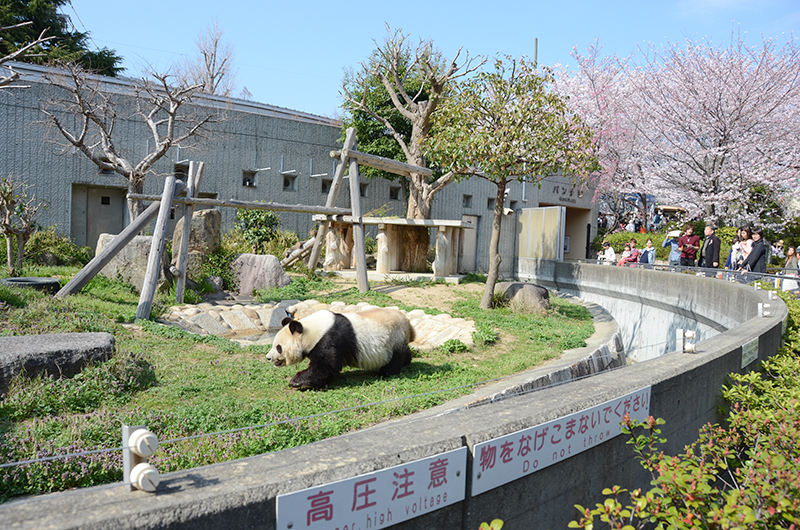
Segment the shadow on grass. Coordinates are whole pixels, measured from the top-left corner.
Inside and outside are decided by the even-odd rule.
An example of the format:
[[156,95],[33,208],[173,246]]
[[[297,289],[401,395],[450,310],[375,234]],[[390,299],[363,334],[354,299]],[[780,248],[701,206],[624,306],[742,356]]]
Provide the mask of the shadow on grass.
[[339,389],[355,387],[361,387],[379,382],[401,381],[406,383],[414,382],[439,376],[443,377],[455,370],[455,366],[449,363],[438,365],[430,364],[420,360],[414,359],[410,366],[403,369],[400,374],[387,377],[381,377],[376,372],[361,370],[348,370],[343,372],[329,385],[328,389]]

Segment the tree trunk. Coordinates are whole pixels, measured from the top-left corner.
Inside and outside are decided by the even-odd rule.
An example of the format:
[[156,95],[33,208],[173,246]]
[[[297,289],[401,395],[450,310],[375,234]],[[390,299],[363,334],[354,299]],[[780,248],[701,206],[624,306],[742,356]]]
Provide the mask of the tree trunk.
[[20,233],[16,234],[17,244],[17,251],[16,260],[15,275],[22,271],[24,254],[24,249],[28,239],[29,235]]
[[7,259],[7,269],[10,276],[15,276],[16,272],[14,269],[14,262],[13,255],[14,253],[13,248],[12,235],[6,232],[5,237],[6,241]]
[[[144,211],[145,207],[143,201],[127,198],[127,205],[130,223],[133,221]],[[137,178],[132,176],[129,181],[128,190],[129,194],[143,194],[144,188],[144,178]]]
[[497,193],[495,201],[492,231],[489,248],[489,267],[485,287],[480,305],[480,308],[486,310],[491,309],[491,305],[495,287],[499,274],[499,267],[502,259],[499,253],[499,245],[503,213],[503,209],[507,179],[504,178],[496,182],[497,188]]
[[[424,272],[427,268],[427,259],[430,242],[428,227],[407,227],[403,232],[402,250],[403,248],[401,270],[411,272]],[[430,219],[431,201],[427,196],[426,192],[429,187],[424,176],[414,174],[410,177],[409,200],[407,212],[407,219]]]

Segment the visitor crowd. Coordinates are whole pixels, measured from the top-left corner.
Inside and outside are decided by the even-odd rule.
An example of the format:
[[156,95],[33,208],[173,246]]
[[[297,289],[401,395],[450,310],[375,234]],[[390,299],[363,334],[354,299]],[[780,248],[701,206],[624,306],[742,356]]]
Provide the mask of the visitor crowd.
[[[723,264],[720,260],[721,241],[716,234],[717,227],[712,224],[706,225],[702,239],[694,233],[693,223],[686,223],[681,230],[675,230],[668,232],[661,246],[670,250],[667,262],[671,266],[698,267],[716,269],[722,264],[726,270],[742,272],[752,272],[765,274],[771,257],[776,257],[784,261],[780,274],[790,277],[798,277],[800,264],[795,247],[788,247],[784,254],[784,240],[777,240],[771,244],[764,239],[762,228],[739,226],[727,259]],[[636,263],[648,265],[655,263],[656,250],[651,237],[647,239],[645,248],[638,249],[636,239],[632,238],[624,246],[622,253],[618,257],[615,250],[608,241],[602,242],[603,250],[597,253],[597,262],[607,265],[632,266]],[[783,289],[794,290],[798,288],[798,280],[785,279]]]

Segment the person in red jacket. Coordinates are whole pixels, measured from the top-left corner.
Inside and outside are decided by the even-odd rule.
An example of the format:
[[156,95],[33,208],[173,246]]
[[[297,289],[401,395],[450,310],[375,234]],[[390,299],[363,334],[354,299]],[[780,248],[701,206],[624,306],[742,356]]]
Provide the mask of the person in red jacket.
[[686,223],[684,227],[684,233],[680,238],[678,242],[679,250],[681,251],[680,260],[680,265],[690,267],[695,266],[697,251],[699,248],[700,240],[699,236],[693,234],[694,227],[692,223]]

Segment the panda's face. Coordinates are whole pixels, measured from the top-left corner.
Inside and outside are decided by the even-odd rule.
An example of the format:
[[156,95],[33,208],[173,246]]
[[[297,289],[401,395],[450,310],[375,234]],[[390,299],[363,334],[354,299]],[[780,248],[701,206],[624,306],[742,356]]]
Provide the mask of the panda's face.
[[302,335],[303,327],[301,323],[290,318],[287,318],[282,321],[283,326],[276,335],[270,351],[266,356],[267,361],[273,363],[276,367],[293,365],[300,363],[303,359]]

